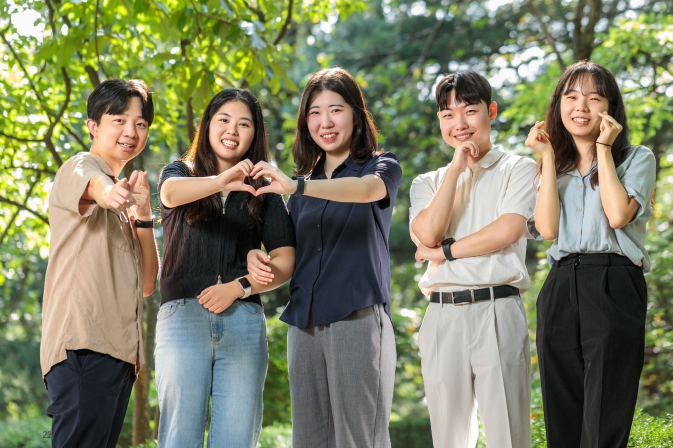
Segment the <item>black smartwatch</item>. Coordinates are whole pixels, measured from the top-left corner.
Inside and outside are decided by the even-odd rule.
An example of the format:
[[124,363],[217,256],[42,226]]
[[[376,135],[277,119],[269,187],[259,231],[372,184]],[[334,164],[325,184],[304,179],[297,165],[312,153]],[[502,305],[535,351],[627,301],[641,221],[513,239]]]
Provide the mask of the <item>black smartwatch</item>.
[[453,238],[449,238],[444,240],[443,240],[441,244],[442,246],[442,250],[445,256],[445,257],[448,261],[452,261],[456,259],[452,254],[451,251],[451,245],[457,241]]
[[296,191],[291,195],[297,197],[303,195],[305,186],[305,180],[304,176],[292,176],[292,180],[297,180],[298,182]]
[[151,220],[145,221],[137,219],[135,219],[134,224],[136,228],[154,228],[154,217],[152,217]]

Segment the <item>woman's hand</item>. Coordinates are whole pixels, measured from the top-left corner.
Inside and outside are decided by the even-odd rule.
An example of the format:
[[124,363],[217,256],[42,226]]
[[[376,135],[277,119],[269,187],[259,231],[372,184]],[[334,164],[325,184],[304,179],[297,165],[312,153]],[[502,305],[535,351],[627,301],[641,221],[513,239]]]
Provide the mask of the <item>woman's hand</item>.
[[255,195],[255,189],[250,185],[245,183],[245,178],[251,175],[251,171],[254,167],[253,163],[248,159],[243,160],[233,167],[220,173],[215,179],[217,186],[221,188],[221,191],[245,191]]
[[531,129],[525,143],[526,146],[542,157],[549,153],[553,154],[553,149],[548,139],[549,137],[548,133],[543,129],[544,121],[536,122],[536,123]]
[[271,262],[271,256],[261,250],[253,249],[247,254],[247,262],[248,272],[255,281],[261,284],[266,285],[273,280],[274,276],[271,272],[271,268],[265,264]]
[[255,193],[256,196],[266,193],[286,194],[289,195],[294,193],[297,189],[297,181],[289,178],[278,168],[266,162],[260,161],[255,165],[249,175],[256,179],[263,175],[271,180],[270,184],[259,189]]
[[[602,145],[604,149],[610,148],[623,128],[624,127],[620,124],[612,117],[606,112],[597,114],[602,118],[600,129],[600,133],[597,141],[599,149]],[[604,146],[609,145],[611,146]]]
[[421,262],[430,261],[430,265],[436,267],[446,262],[446,258],[443,252],[441,244],[440,244],[434,248],[431,248],[419,243],[417,249],[415,257],[416,261]]
[[217,314],[222,312],[228,308],[236,299],[243,297],[244,291],[236,281],[235,281],[224,284],[217,284],[209,287],[204,290],[197,297],[202,306],[212,312]]

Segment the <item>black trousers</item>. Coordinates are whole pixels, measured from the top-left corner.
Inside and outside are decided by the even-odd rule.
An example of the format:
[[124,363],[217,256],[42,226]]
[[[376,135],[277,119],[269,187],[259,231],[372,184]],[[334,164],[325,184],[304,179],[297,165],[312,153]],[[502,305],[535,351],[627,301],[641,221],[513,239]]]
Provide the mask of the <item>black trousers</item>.
[[52,367],[45,379],[48,389],[48,400],[47,415],[52,418],[52,448],[114,448],[118,440],[132,389],[135,376],[133,365],[107,355],[88,350],[68,350],[66,360]]
[[625,257],[614,254],[572,254],[555,263],[539,294],[537,304],[537,346],[540,369],[547,442],[548,448],[614,448],[627,447],[644,359],[644,333],[647,299],[647,288],[642,270]]

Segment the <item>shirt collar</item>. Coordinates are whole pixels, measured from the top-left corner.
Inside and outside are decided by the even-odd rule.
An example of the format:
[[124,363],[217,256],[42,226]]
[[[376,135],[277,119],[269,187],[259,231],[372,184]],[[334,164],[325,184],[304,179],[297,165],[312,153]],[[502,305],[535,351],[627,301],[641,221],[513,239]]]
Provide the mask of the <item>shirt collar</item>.
[[492,148],[489,151],[483,158],[479,160],[476,164],[480,165],[483,168],[488,168],[498,161],[501,157],[505,154],[500,145],[497,145]]
[[[346,168],[348,168],[354,171],[360,171],[361,165],[352,160],[350,154],[339,166],[334,169],[333,176],[341,172]],[[325,158],[325,154],[323,153],[317,162],[311,174],[312,179],[324,178],[326,177],[324,169]]]
[[89,157],[92,157],[98,164],[103,172],[104,173],[114,179],[115,177],[113,172],[107,163],[104,158],[97,154],[90,152],[82,152]]

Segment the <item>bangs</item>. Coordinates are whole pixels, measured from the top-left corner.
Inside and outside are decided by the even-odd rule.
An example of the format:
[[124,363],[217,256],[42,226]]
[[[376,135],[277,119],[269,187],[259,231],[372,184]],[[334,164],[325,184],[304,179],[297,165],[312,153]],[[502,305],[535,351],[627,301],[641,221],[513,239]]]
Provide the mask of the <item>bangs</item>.
[[597,93],[604,98],[610,99],[610,91],[609,86],[610,80],[603,71],[594,66],[587,64],[576,68],[568,74],[564,87],[563,95],[567,95],[574,90],[581,92],[585,97],[589,92],[585,92],[583,87],[587,81],[591,81]]

